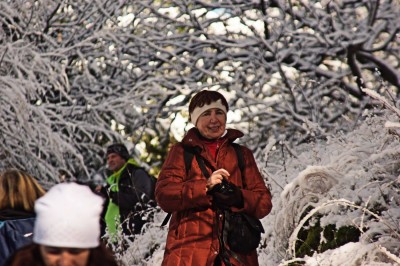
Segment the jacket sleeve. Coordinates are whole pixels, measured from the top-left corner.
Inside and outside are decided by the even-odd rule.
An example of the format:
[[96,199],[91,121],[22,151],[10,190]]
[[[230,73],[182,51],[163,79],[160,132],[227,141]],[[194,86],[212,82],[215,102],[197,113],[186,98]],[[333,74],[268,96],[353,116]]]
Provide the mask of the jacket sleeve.
[[22,247],[31,243],[33,238],[33,230],[35,218],[25,218],[21,219],[11,220],[0,222],[0,265],[4,265],[5,261],[10,256],[17,250]]
[[211,197],[206,194],[206,178],[200,174],[194,168],[194,163],[195,159],[192,160],[192,165],[187,177],[184,160],[184,150],[182,144],[176,144],[171,148],[163,165],[156,184],[155,197],[158,204],[165,212],[172,212],[195,208],[207,208],[211,206]]
[[142,169],[128,166],[124,174],[124,179],[127,180],[123,182],[121,181],[119,186],[119,190],[117,194],[116,204],[118,204],[121,209],[134,209],[138,203],[147,203],[151,192],[151,182],[150,178],[146,172]]
[[0,266],[1,264],[2,266],[6,259],[10,254],[11,253],[7,239],[7,235],[6,224],[4,221],[0,221]]
[[244,205],[243,209],[239,210],[247,213],[259,219],[261,219],[271,212],[272,207],[271,194],[268,188],[266,187],[265,182],[258,168],[255,160],[251,150],[247,148],[242,146],[245,167],[244,168],[243,185],[242,193],[244,201]]

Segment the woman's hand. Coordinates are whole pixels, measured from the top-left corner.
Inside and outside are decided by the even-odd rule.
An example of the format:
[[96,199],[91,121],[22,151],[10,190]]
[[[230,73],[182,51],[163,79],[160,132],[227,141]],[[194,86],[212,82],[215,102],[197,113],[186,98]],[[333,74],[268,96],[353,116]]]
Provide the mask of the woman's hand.
[[222,210],[229,209],[232,207],[243,208],[244,204],[244,201],[242,192],[240,188],[231,183],[229,183],[229,188],[230,186],[229,192],[215,192],[211,195],[213,195],[213,205]]
[[228,171],[222,168],[213,172],[209,178],[207,180],[207,185],[206,183],[207,191],[213,190],[212,189],[213,187],[218,184],[222,183],[222,181],[224,178],[228,178],[230,175]]

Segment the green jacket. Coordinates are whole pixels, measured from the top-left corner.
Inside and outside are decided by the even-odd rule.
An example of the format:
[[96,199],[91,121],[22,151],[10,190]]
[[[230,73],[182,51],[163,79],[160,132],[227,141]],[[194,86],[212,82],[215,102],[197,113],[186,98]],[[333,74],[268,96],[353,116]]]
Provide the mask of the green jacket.
[[140,210],[145,209],[150,196],[152,193],[152,186],[151,181],[146,171],[139,167],[135,160],[129,159],[125,165],[119,170],[107,178],[108,190],[109,199],[105,216],[105,220],[108,231],[111,236],[117,233],[119,228],[126,235],[136,234],[139,233],[144,223],[139,215]]

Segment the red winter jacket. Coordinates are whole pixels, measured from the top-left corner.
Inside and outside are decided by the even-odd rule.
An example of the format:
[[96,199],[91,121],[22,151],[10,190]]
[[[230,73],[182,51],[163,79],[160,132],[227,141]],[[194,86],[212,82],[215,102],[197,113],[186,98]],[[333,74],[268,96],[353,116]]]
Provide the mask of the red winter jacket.
[[[157,181],[155,192],[156,200],[161,208],[166,212],[173,213],[170,221],[164,257],[162,265],[191,265],[213,265],[220,250],[217,226],[222,227],[222,217],[216,217],[216,212],[211,208],[212,202],[212,197],[206,194],[206,180],[197,164],[197,160],[193,158],[190,170],[186,176],[183,145],[197,148],[207,165],[212,165],[214,169],[225,168],[230,174],[229,180],[242,189],[244,204],[242,209],[232,208],[233,211],[244,212],[260,219],[266,216],[272,209],[271,196],[258,169],[252,153],[248,148],[242,146],[242,151],[245,165],[243,182],[241,176],[241,172],[238,166],[235,150],[231,144],[234,140],[243,136],[241,132],[230,128],[224,137],[225,141],[220,145],[215,162],[202,141],[196,128],[192,128],[184,138],[182,142],[173,146],[170,150]],[[243,265],[258,265],[256,249],[246,254],[238,254]],[[242,265],[233,258],[230,258],[232,265]],[[213,171],[208,168],[209,173]]]

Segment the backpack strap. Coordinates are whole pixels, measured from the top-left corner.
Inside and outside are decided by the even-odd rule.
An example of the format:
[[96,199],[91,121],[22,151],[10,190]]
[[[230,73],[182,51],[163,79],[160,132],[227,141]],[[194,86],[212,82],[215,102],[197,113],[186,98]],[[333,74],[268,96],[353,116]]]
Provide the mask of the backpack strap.
[[[187,176],[191,167],[191,164],[193,160],[195,152],[194,153],[194,149],[187,147],[184,146],[184,161],[186,174]],[[162,227],[166,225],[170,219],[172,215],[172,213],[167,213],[167,214],[163,221],[161,225]]]
[[[184,158],[186,174],[188,174],[189,171],[191,167],[191,164],[195,155],[196,155],[196,159],[198,162],[202,172],[208,178],[210,175],[205,174],[206,170],[205,165],[204,167],[204,162],[199,155],[195,152],[193,148],[184,147]],[[245,167],[243,154],[242,152],[241,145],[240,145],[236,143],[231,143],[235,151],[237,158],[238,162],[238,166],[241,172],[243,173]]]
[[[210,177],[210,175],[207,170],[205,166],[204,160],[202,159],[198,153],[194,153],[196,152],[192,149],[187,147],[184,147],[184,161],[185,165],[186,175],[188,175],[194,156],[196,156],[196,159],[203,174],[208,178]],[[167,214],[162,223],[161,226],[165,226],[168,222],[171,217],[172,213],[167,213]]]
[[161,227],[165,226],[168,222],[172,215],[172,213],[167,213],[167,214],[163,221],[161,225]]
[[184,146],[184,159],[186,174],[187,176],[191,167],[191,162],[192,164],[193,158],[195,153],[193,149],[189,148]]
[[203,174],[207,179],[211,176],[209,172],[208,172],[203,159],[200,155],[196,153],[196,155],[195,156],[201,170]]
[[234,147],[236,154],[238,162],[238,165],[243,177],[244,167],[245,169],[244,159],[241,147],[240,145],[236,143],[232,143],[233,148]]
[[[186,175],[189,173],[194,156],[196,156],[196,159],[203,174],[206,178],[210,178],[210,174],[207,170],[205,166],[204,160],[192,149],[187,147],[184,147],[184,159]],[[245,167],[244,162],[243,154],[240,145],[236,143],[231,143],[235,150],[236,156],[237,156],[238,164],[240,170],[243,178],[243,172]],[[165,226],[168,222],[171,217],[172,213],[168,213],[166,217],[164,219],[161,225],[161,226]]]

